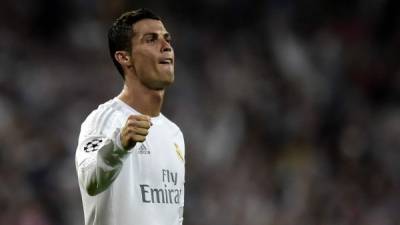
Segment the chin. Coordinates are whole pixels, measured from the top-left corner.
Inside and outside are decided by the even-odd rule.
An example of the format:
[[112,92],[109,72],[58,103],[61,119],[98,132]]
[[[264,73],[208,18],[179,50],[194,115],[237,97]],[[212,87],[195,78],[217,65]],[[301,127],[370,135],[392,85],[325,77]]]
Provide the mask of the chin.
[[161,83],[160,87],[161,86],[165,88],[171,85],[172,83],[173,85],[174,79],[173,75],[172,77],[171,75],[170,79],[167,79],[160,82]]
[[174,73],[173,71],[169,71],[163,74],[162,75],[160,79],[160,82],[165,84],[166,85],[171,85],[174,81]]
[[167,88],[169,86],[174,82],[174,76],[175,75],[171,74],[167,76],[162,77],[165,79],[160,79],[152,81],[154,82],[149,82],[148,85],[146,85],[149,89],[158,90],[163,90]]

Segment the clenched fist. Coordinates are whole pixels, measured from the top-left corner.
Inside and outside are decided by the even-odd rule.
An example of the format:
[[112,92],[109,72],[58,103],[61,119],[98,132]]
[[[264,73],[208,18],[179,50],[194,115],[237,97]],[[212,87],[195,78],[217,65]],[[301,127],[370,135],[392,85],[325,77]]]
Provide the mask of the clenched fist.
[[120,136],[122,147],[126,150],[128,150],[135,146],[136,143],[145,141],[149,129],[152,124],[151,125],[150,117],[146,115],[130,115],[127,120],[126,123],[122,129]]

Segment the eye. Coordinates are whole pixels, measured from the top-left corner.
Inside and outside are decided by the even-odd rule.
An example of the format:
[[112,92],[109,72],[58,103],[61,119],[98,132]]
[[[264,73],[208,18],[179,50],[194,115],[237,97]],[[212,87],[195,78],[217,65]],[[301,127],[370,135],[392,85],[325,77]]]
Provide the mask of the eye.
[[158,39],[154,36],[149,36],[151,37],[146,38],[146,43],[153,43]]
[[164,37],[165,41],[169,43],[173,42],[172,41],[172,39],[170,35],[169,34],[165,34]]

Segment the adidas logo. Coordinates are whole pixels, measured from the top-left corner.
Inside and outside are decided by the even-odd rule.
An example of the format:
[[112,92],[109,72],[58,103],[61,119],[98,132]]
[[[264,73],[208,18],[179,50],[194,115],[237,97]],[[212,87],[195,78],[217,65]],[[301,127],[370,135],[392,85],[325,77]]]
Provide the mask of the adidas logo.
[[150,149],[149,151],[148,147],[146,147],[144,143],[142,144],[141,144],[137,151],[138,154],[150,154]]

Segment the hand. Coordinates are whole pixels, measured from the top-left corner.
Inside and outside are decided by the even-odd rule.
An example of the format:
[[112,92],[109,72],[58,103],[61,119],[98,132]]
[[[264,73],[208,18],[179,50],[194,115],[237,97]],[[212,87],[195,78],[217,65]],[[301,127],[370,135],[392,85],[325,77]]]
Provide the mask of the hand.
[[122,147],[126,150],[128,150],[134,147],[137,142],[144,142],[148,133],[148,131],[151,125],[150,117],[146,115],[130,115],[127,120],[123,128],[122,129],[120,136]]

